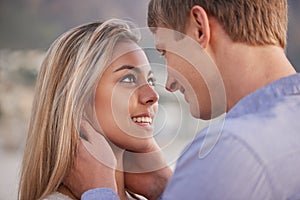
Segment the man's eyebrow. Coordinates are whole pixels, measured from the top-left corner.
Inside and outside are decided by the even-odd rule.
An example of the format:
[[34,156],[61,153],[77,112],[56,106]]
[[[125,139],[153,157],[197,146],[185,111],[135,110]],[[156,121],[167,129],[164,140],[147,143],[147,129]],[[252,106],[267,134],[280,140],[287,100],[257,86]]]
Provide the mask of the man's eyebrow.
[[164,50],[165,50],[165,48],[164,44],[160,43],[156,43],[155,46],[156,50],[160,52]]
[[114,72],[118,72],[119,71],[128,69],[131,70],[138,72],[142,71],[138,68],[134,66],[130,65],[124,65],[122,66],[114,71]]
[[156,34],[158,27],[149,27],[150,31],[154,34]]
[[150,70],[148,73],[148,76],[152,75],[154,73]]

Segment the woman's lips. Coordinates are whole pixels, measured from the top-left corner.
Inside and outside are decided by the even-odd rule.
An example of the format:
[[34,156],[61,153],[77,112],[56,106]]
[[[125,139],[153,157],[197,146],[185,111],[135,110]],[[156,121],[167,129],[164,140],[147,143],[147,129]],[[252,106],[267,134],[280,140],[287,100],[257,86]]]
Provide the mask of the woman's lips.
[[152,125],[153,123],[153,119],[152,115],[148,114],[141,114],[143,115],[139,115],[131,117],[133,122],[137,125],[140,126],[144,127],[148,127]]
[[147,116],[143,117],[133,117],[132,120],[136,123],[145,123],[152,124],[152,118],[150,117],[145,117]]

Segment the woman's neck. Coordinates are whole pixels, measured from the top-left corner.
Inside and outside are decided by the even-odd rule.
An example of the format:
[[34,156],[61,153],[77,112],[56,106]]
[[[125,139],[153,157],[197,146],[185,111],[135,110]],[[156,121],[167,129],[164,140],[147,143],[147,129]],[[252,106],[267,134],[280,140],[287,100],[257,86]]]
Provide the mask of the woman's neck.
[[117,185],[118,195],[119,196],[121,200],[126,200],[133,199],[126,193],[125,184],[124,176],[123,163],[123,155],[125,150],[121,149],[117,147],[116,148],[112,147],[114,153],[117,161],[117,168],[115,173],[116,181]]
[[57,190],[58,192],[69,197],[71,199],[77,200],[79,198],[76,198],[74,194],[65,186],[62,184],[61,184]]
[[[117,148],[112,148],[114,152],[117,162],[117,168],[115,173],[115,177],[117,185],[118,195],[119,196],[121,200],[127,200],[131,199],[126,192],[125,187],[124,181],[123,162],[123,156],[124,150]],[[73,193],[65,186],[64,185],[60,185],[57,191],[60,193],[65,195],[72,199],[77,199]]]
[[117,161],[117,168],[115,174],[116,181],[117,185],[118,194],[121,200],[126,200],[126,195],[124,181],[123,164],[123,153],[124,151],[120,149],[115,149],[113,148],[114,153]]

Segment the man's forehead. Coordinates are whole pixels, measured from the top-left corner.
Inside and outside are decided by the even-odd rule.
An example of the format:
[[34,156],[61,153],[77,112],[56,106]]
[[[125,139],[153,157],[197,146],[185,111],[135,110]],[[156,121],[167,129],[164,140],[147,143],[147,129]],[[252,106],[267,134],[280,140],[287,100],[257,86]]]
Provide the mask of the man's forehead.
[[157,28],[155,32],[154,33],[155,46],[158,47],[162,48],[160,47],[164,46],[170,42],[174,42],[174,30],[169,29],[165,28]]
[[173,35],[174,31],[175,30],[159,27],[157,27],[156,31],[154,33],[155,36],[158,37],[162,37],[171,36],[172,33]]

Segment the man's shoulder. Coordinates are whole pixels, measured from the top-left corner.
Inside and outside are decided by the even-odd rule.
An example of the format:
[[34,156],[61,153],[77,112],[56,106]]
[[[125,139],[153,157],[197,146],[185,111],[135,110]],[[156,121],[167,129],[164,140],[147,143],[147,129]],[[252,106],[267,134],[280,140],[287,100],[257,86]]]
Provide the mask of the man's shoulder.
[[[206,199],[227,199],[242,199],[246,197],[249,199],[279,199],[283,195],[292,195],[297,192],[294,188],[300,187],[300,178],[297,176],[300,165],[300,159],[298,155],[300,152],[300,136],[299,132],[300,128],[300,123],[297,122],[299,114],[279,107],[275,113],[282,113],[283,115],[273,115],[274,112],[265,111],[236,118],[226,118],[214,127],[209,127],[203,130],[186,148],[178,161],[174,175],[167,191],[166,195],[173,193],[181,187],[189,188],[188,192],[191,197],[202,197]],[[293,180],[293,187],[286,187]],[[201,154],[203,148],[207,150],[206,154]],[[260,183],[259,188],[256,183]]]
[[[258,110],[257,112],[234,118],[225,118],[220,120],[201,131],[198,135],[185,149],[179,162],[185,163],[194,160],[193,162],[199,162],[201,165],[207,161],[208,166],[210,165],[207,159],[203,159],[206,155],[212,160],[216,160],[216,162],[224,162],[229,165],[238,165],[244,162],[246,158],[252,157],[254,162],[262,166],[273,165],[275,161],[277,165],[284,164],[289,158],[293,158],[290,155],[296,152],[300,153],[300,133],[299,135],[300,125],[299,121],[300,117],[300,101],[299,96],[292,96],[282,99],[282,102],[271,109]],[[205,154],[200,152],[205,150]],[[300,162],[299,158],[296,162]]]
[[[288,96],[280,98],[273,106],[266,109],[259,109],[255,112],[233,118],[225,118],[224,125],[222,132],[223,135],[237,138],[251,144],[256,144],[256,143],[264,142],[264,146],[269,143],[270,144],[277,138],[290,138],[299,137],[300,123],[298,122],[300,117],[300,96],[298,95],[296,96]],[[267,140],[271,142],[265,143],[264,140]]]
[[[181,197],[181,193],[184,193],[193,199],[242,199],[247,196],[250,199],[256,199],[250,197],[255,194],[251,194],[255,189],[255,183],[260,180],[261,186],[255,195],[255,197],[260,196],[267,197],[262,199],[271,199],[272,194],[271,193],[272,189],[269,182],[268,177],[263,165],[260,161],[250,146],[236,133],[223,128],[220,135],[209,131],[209,127],[200,133],[190,145],[188,145],[177,163],[174,175],[165,194],[166,198],[170,194],[174,193],[182,187],[188,188],[187,192],[183,192],[175,195]],[[203,155],[201,152],[205,148],[207,152]],[[247,187],[243,184],[247,183]],[[211,143],[210,141],[217,141]]]

